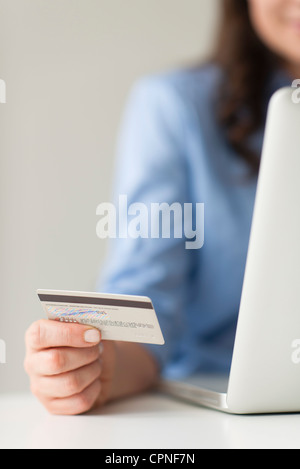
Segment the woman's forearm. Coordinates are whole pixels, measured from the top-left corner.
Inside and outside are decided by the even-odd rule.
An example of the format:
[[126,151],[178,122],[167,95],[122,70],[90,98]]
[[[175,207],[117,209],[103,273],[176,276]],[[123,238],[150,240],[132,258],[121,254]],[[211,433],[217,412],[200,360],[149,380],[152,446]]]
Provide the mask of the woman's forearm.
[[159,369],[155,360],[149,352],[145,348],[138,344],[132,343],[117,342],[116,347],[116,355],[115,376],[113,382],[111,397],[111,401],[117,399],[127,396],[143,392],[155,385],[159,377]]

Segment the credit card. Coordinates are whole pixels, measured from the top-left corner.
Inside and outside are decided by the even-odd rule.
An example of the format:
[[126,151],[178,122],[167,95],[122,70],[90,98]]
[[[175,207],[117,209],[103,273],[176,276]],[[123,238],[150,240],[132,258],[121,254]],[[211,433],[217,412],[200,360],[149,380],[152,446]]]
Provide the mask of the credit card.
[[107,340],[139,343],[161,345],[165,344],[164,338],[151,299],[147,297],[96,293],[75,292],[46,290],[38,290],[37,293],[43,307],[45,313],[48,319],[62,322],[83,324],[100,329],[103,340]]

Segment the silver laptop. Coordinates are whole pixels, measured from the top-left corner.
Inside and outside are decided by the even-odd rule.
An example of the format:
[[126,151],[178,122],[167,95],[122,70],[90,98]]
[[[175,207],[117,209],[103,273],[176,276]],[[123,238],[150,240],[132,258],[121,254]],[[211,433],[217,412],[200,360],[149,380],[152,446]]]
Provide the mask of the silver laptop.
[[216,377],[206,378],[195,376],[183,382],[164,381],[159,385],[162,391],[181,399],[200,405],[235,414],[300,412],[300,105],[295,100],[295,88],[285,88],[276,92],[270,102],[250,240],[241,302],[230,376],[221,380]]

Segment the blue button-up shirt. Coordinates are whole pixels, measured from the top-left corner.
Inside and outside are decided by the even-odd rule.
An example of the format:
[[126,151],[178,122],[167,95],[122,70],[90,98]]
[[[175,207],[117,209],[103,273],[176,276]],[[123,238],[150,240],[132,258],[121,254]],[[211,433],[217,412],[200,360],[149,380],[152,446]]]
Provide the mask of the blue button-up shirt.
[[[127,195],[129,205],[139,201],[149,207],[154,203],[205,203],[205,244],[200,250],[186,250],[186,238],[178,239],[173,236],[169,239],[119,238],[111,241],[108,257],[102,270],[97,289],[103,292],[149,296],[153,301],[166,342],[164,346],[144,346],[157,358],[164,376],[175,378],[181,378],[195,372],[228,372],[231,360],[242,288],[257,182],[257,177],[249,177],[249,168],[227,143],[216,117],[216,103],[221,73],[217,67],[210,65],[194,70],[183,70],[145,78],[139,81],[133,89],[126,111],[120,137],[114,193],[114,203],[118,205],[119,195]],[[269,88],[266,103],[274,90],[289,83],[282,76],[274,78]],[[260,155],[264,128],[251,139],[250,143]]]

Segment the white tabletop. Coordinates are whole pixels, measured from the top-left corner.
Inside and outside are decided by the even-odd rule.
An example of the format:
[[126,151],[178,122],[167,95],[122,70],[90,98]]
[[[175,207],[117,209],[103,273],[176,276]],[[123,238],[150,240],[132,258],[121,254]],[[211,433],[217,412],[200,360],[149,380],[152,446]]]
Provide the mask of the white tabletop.
[[23,395],[0,395],[0,448],[11,449],[19,448],[48,449],[71,449],[75,448],[92,449],[149,449],[252,448],[300,448],[300,415],[240,416],[229,415],[186,404],[158,394],[147,394],[109,405],[105,408],[77,417],[52,416],[29,394]]

